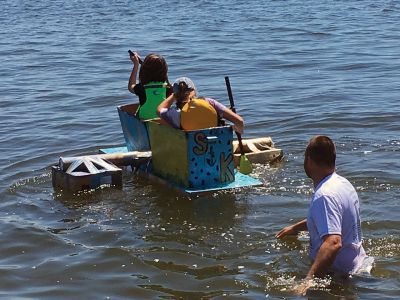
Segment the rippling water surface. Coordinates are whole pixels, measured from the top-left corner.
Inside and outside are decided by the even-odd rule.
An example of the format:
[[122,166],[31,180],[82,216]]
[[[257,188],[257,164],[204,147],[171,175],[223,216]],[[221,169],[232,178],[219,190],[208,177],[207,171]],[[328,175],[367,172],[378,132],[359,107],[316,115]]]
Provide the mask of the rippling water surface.
[[[400,287],[399,232],[400,109],[399,100],[400,64],[399,1],[223,1],[4,1],[0,3],[0,121],[0,237],[0,296],[5,299],[173,299],[177,298],[196,299],[297,299],[291,289],[307,272],[310,265],[307,235],[278,242],[273,236],[277,230],[305,216],[312,188],[302,169],[303,152],[309,138],[317,134],[327,134],[335,140],[338,150],[338,171],[353,183],[360,195],[365,248],[376,259],[371,275],[356,276],[346,283],[327,278],[319,282],[306,296],[313,299],[398,299]],[[60,157],[94,153],[100,148],[119,146],[124,143],[115,106],[137,101],[126,89],[131,67],[127,49],[136,50],[145,55],[151,52],[163,53],[168,63],[170,80],[185,74],[194,80],[200,93],[228,104],[223,77],[229,74],[238,111],[246,119],[246,137],[270,136],[285,153],[284,162],[270,166],[257,166],[254,173],[265,185],[260,188],[190,198],[125,172],[123,190],[103,189],[80,195],[56,194],[52,189],[50,168]]]

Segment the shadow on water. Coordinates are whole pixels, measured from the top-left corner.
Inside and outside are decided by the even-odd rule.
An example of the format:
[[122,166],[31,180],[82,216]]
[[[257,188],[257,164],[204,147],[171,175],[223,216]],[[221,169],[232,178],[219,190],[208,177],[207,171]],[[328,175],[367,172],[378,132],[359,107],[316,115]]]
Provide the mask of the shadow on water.
[[246,213],[247,208],[245,204],[238,202],[238,196],[236,196],[234,191],[212,193],[204,195],[189,195],[151,181],[148,179],[129,173],[124,174],[125,179],[124,186],[122,190],[108,186],[104,186],[94,190],[78,192],[74,194],[66,192],[59,192],[54,194],[54,200],[58,201],[70,209],[84,209],[90,207],[103,206],[113,211],[116,217],[120,217],[135,214],[138,218],[141,214],[150,220],[155,217],[161,222],[175,223],[188,222],[198,225],[229,227],[235,225],[235,216]]

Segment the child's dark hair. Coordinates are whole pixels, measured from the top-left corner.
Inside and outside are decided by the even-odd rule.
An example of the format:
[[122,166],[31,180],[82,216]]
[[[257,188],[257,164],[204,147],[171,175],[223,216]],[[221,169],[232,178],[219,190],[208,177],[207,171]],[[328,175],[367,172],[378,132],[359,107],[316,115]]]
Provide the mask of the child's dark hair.
[[144,85],[150,82],[167,82],[169,85],[168,74],[168,66],[164,58],[160,55],[152,53],[146,56],[140,69],[139,74],[139,78],[140,82]]
[[192,89],[188,89],[188,87],[186,83],[184,82],[180,82],[178,87],[178,91],[173,93],[176,100],[176,104],[179,109],[181,109],[183,106],[189,99],[188,100],[189,94],[194,90]]

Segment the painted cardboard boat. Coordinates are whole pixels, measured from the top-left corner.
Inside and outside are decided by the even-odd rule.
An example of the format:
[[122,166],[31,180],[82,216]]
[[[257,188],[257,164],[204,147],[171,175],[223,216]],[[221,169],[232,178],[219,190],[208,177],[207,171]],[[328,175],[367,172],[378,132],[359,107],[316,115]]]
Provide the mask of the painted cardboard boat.
[[[256,186],[261,186],[262,182],[255,178],[242,174],[237,171],[238,160],[240,156],[237,144],[233,139],[232,126],[225,126],[188,131],[172,128],[161,119],[141,120],[135,116],[139,105],[135,103],[117,107],[118,112],[126,145],[122,147],[100,149],[101,154],[78,157],[66,158],[61,157],[58,165],[52,167],[53,183],[54,188],[76,192],[80,190],[93,189],[105,184],[122,187],[122,166],[130,166],[132,171],[137,171],[143,176],[190,194],[197,194],[229,189]],[[245,150],[250,161],[258,163],[265,163],[278,160],[284,155],[281,149],[275,149],[271,138],[258,138],[260,139],[244,140]]]
[[[102,153],[110,153],[118,151],[152,151],[151,168],[144,171],[151,177],[156,178],[169,185],[177,188],[187,193],[197,193],[243,187],[263,185],[258,179],[239,173],[236,168],[238,164],[237,156],[234,152],[236,148],[232,128],[228,126],[217,127],[191,131],[184,131],[172,128],[159,119],[143,121],[135,116],[139,104],[129,104],[117,107],[126,144],[126,148],[110,149],[102,149]],[[283,156],[282,150],[274,148],[272,138],[253,140],[244,140],[248,151],[258,146],[258,151],[249,152],[249,159],[259,163],[265,163],[278,160]]]

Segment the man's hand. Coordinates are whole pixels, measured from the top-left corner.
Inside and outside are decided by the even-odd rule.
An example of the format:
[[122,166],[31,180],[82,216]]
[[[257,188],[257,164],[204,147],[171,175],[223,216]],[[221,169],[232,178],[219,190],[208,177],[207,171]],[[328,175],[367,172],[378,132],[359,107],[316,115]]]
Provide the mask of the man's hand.
[[279,239],[280,239],[288,235],[296,235],[298,232],[294,229],[294,225],[291,225],[284,228],[277,233],[275,237]]
[[305,219],[293,225],[288,226],[284,228],[275,235],[276,238],[280,239],[288,235],[295,235],[299,233],[300,231],[304,231],[307,230],[307,220]]
[[313,286],[313,280],[309,278],[305,278],[301,283],[297,285],[294,289],[295,294],[303,296],[305,296],[308,289]]

